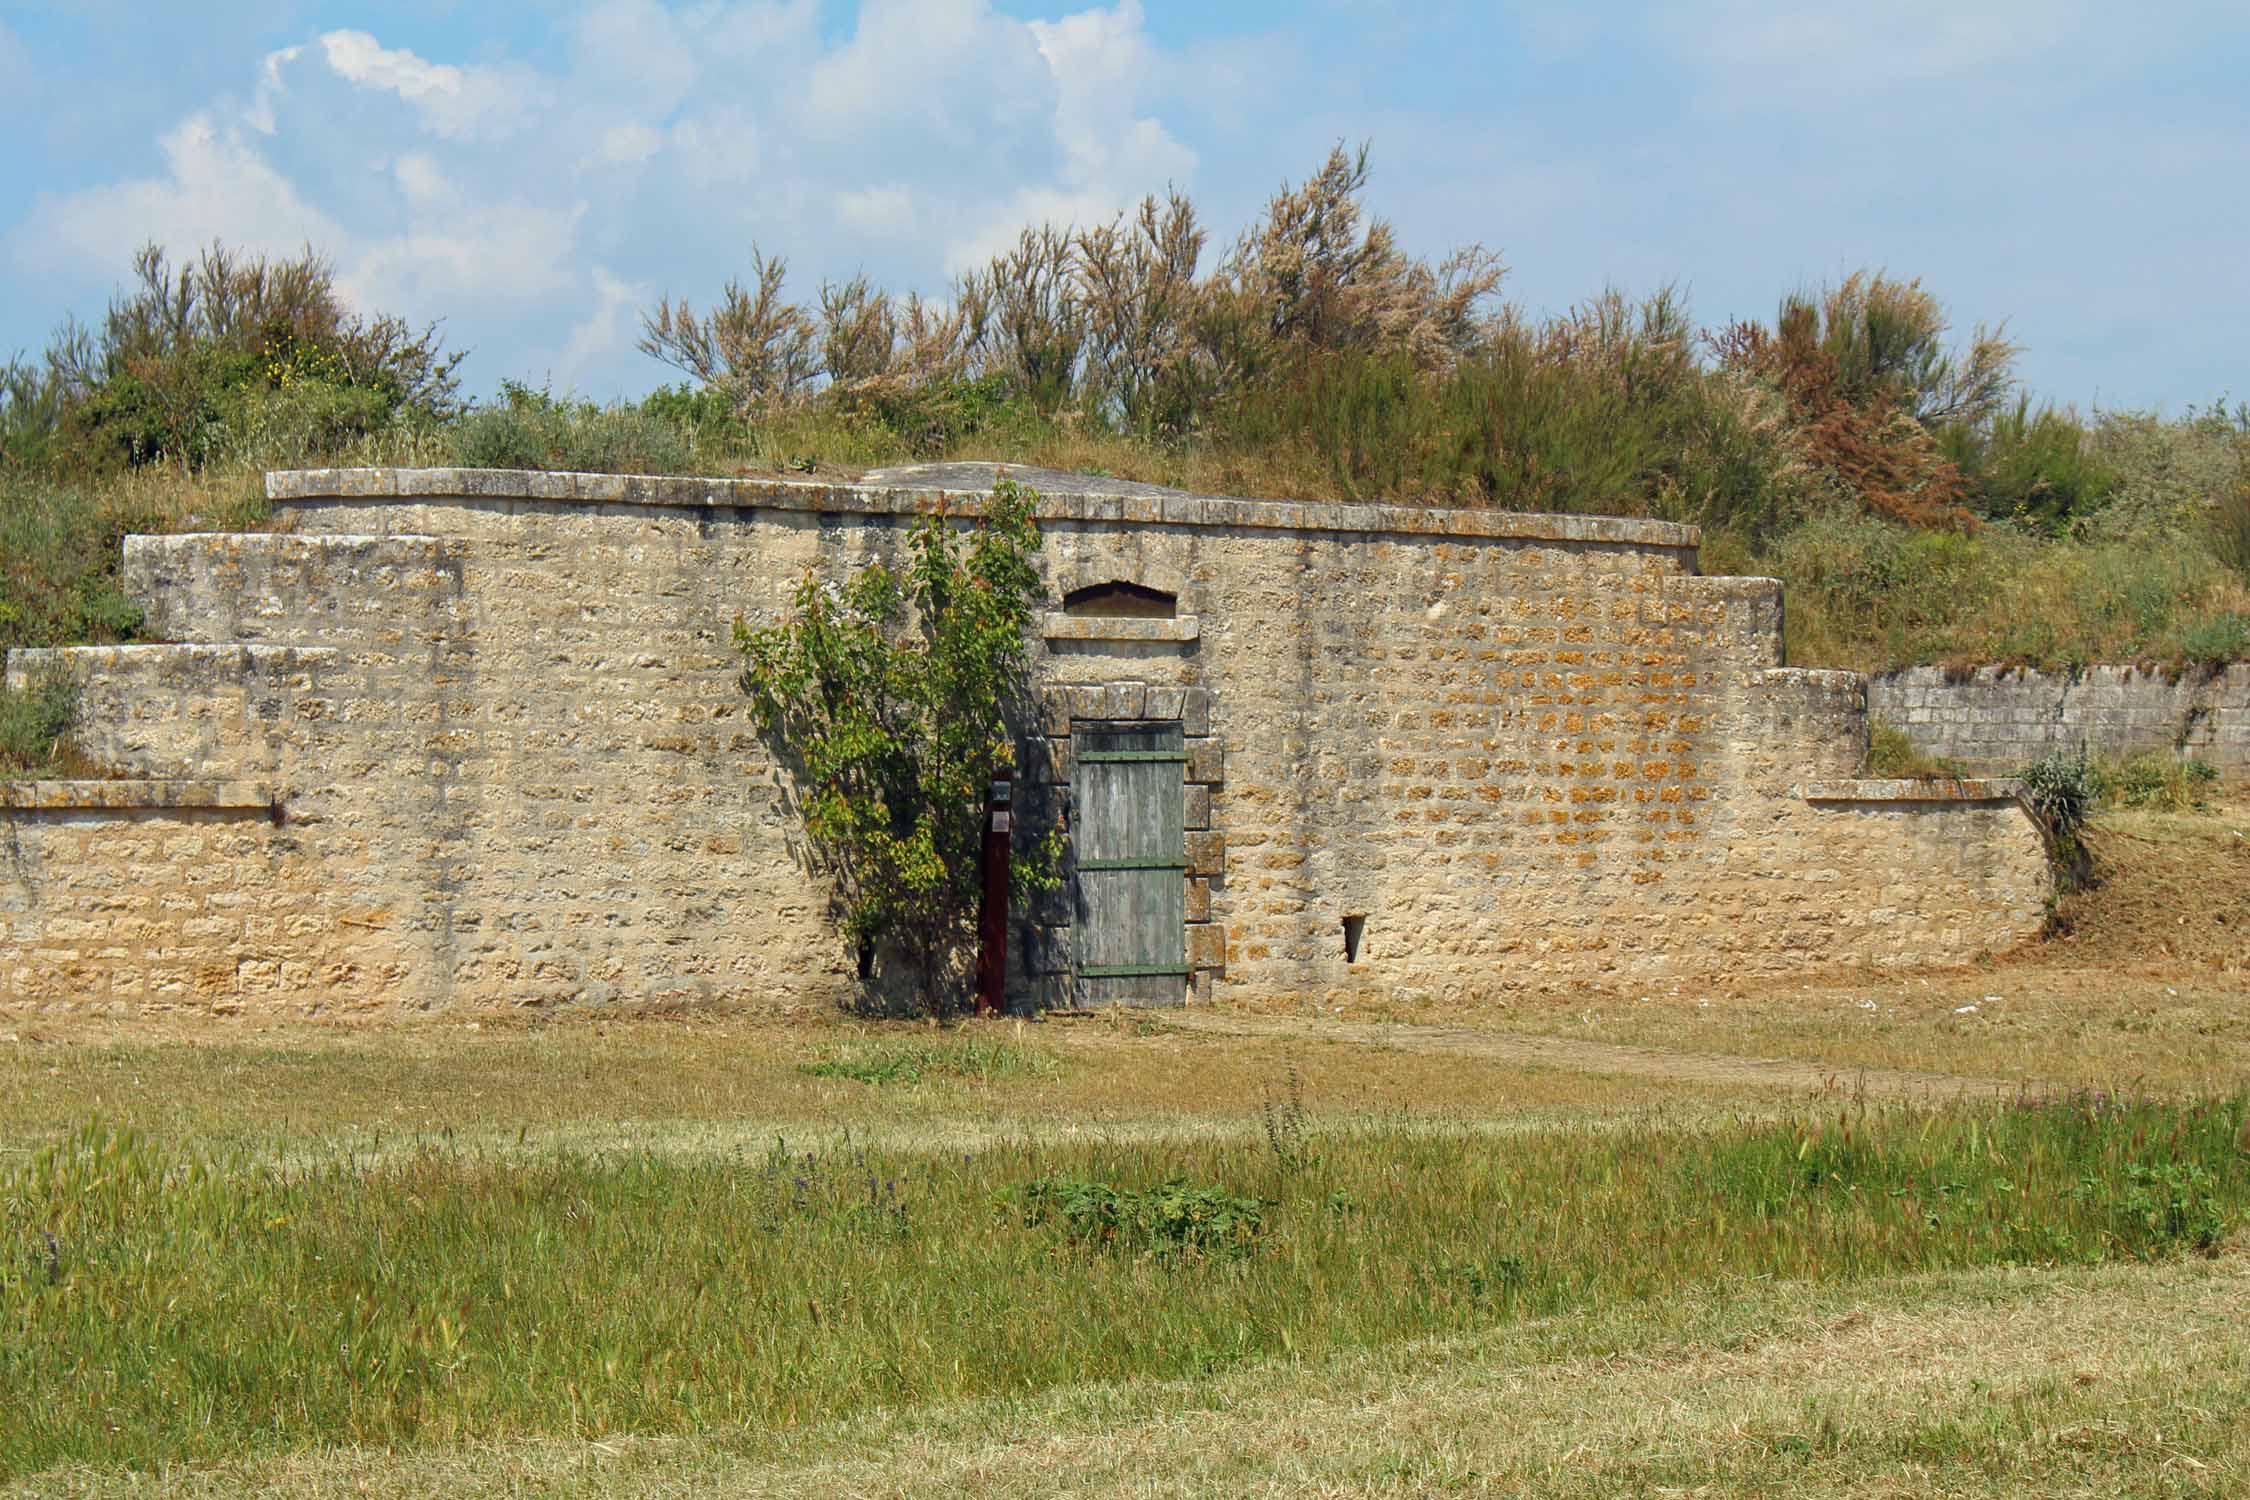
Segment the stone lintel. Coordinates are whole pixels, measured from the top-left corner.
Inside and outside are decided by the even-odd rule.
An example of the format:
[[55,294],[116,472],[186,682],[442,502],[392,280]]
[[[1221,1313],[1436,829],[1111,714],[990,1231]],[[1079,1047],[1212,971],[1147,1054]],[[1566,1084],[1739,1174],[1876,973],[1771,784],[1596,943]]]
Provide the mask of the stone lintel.
[[1995,802],[2016,800],[2022,792],[2022,783],[2014,779],[1970,779],[1942,777],[1892,779],[1860,779],[1807,782],[1796,788],[1796,794],[1811,803]]
[[1197,640],[1200,633],[1198,619],[1192,615],[1174,619],[1109,617],[1084,617],[1048,614],[1041,629],[1048,641],[1098,641],[1183,643]]
[[0,782],[0,809],[23,811],[81,811],[158,809],[270,810],[278,799],[274,787],[263,782],[178,779],[123,779],[115,780],[64,780]]

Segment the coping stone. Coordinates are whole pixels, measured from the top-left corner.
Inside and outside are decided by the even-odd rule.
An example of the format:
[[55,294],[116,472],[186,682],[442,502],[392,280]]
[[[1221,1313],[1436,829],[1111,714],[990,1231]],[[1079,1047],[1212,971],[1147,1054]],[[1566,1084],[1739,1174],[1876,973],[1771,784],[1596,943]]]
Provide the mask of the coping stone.
[[1258,499],[1200,495],[1156,485],[1033,467],[981,461],[901,466],[870,471],[855,483],[781,478],[729,479],[482,469],[314,469],[268,473],[268,498],[278,502],[350,501],[407,497],[537,501],[689,508],[718,507],[848,513],[979,515],[998,480],[1011,479],[1039,492],[1038,518],[1050,521],[1398,534],[1548,541],[1692,550],[1700,544],[1698,527],[1631,518]]

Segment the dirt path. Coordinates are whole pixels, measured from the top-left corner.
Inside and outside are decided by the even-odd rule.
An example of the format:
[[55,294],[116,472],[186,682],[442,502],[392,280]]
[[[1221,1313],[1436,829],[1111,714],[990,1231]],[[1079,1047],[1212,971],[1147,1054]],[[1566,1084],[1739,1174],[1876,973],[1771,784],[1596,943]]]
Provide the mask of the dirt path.
[[1449,1052],[1507,1064],[1718,1085],[1753,1085],[1793,1091],[1827,1091],[1925,1099],[2008,1097],[2023,1087],[2017,1081],[1905,1070],[1848,1068],[1793,1060],[1742,1057],[1467,1028],[1398,1023],[1365,1023],[1240,1014],[1217,1011],[1180,1011],[1164,1016],[1162,1025],[1188,1034],[1355,1044],[1411,1052]]

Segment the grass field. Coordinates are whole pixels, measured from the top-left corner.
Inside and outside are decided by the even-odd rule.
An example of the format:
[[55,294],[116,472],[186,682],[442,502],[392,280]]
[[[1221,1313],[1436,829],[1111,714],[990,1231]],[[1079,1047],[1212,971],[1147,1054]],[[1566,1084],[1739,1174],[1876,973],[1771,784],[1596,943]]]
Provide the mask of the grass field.
[[2234,1496],[2250,1474],[2250,1425],[2240,1420],[2250,1387],[2239,1309],[2250,1296],[2250,1257],[2234,1256],[2145,1267],[1982,1270],[1839,1286],[1732,1282],[1597,1313],[1504,1323],[1475,1334],[1412,1340],[1317,1360],[1267,1360],[1204,1379],[1083,1384],[1029,1398],[921,1404],[787,1429],[600,1440],[524,1439],[406,1450],[339,1446],[141,1476],[71,1471],[28,1482],[18,1492],[118,1496],[555,1496],[926,1495],[1345,1496],[1426,1494],[1892,1496]]
[[865,1026],[833,1017],[430,1017],[385,1028],[201,1019],[0,1018],[0,1493],[43,1494],[1790,1494],[2233,1495],[2250,1486],[2250,1039],[2232,845],[2245,820],[2237,803],[2205,813],[2112,816],[2104,887],[2073,902],[2074,937],[1978,970],[1529,996],[1442,1016],[1370,1004],[1343,1015],[1239,1010],[926,1028]]

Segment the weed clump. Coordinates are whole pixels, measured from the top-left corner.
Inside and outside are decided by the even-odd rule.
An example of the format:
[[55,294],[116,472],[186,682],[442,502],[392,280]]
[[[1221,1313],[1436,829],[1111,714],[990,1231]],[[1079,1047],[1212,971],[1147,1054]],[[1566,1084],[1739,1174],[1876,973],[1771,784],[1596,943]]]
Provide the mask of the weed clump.
[[67,672],[56,671],[42,674],[20,690],[0,681],[0,773],[34,773],[63,759],[66,738],[76,715],[79,687]]
[[2105,803],[2124,807],[2188,812],[2206,806],[2220,779],[2214,766],[2201,760],[2156,750],[2103,767],[2096,773],[2100,795]]
[[1216,1185],[1197,1184],[1176,1176],[1150,1188],[1122,1187],[1109,1182],[1075,1177],[1051,1177],[1031,1180],[1001,1195],[1002,1207],[1024,1227],[1056,1226],[1081,1247],[1165,1256],[1192,1254],[1231,1256],[1248,1253],[1266,1231],[1266,1203]]
[[2025,767],[2019,774],[2024,800],[2039,826],[2059,884],[2066,890],[2081,888],[2093,879],[2093,858],[2084,841],[2085,830],[2102,796],[2102,778],[2082,751],[2074,756],[2057,751]]
[[1869,724],[1869,744],[1863,773],[1872,778],[1928,780],[1960,777],[1965,773],[1959,764],[1945,757],[1930,755],[1916,746],[1905,730],[1877,719]]

